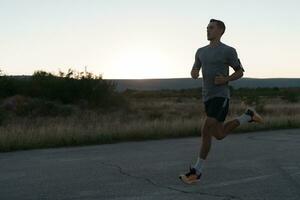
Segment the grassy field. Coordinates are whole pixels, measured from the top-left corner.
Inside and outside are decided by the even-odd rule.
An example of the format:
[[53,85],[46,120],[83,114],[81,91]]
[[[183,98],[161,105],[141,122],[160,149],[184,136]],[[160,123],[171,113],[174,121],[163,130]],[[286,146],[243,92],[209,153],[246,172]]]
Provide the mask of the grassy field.
[[[31,76],[24,78],[16,78],[0,74],[0,152],[28,149],[110,143],[132,140],[140,140],[195,136],[201,136],[201,127],[205,116],[203,103],[201,97],[201,88],[176,90],[142,91],[128,90],[121,92],[116,92],[116,83],[109,81],[103,80],[101,76],[96,76],[91,73],[79,72],[70,69],[66,72],[59,71],[58,75],[42,71],[37,71]],[[230,108],[227,120],[233,119],[243,113],[248,105],[253,106],[265,119],[265,124],[249,124],[238,127],[233,133],[263,130],[291,128],[300,128],[300,105],[299,100],[300,88],[258,88],[252,89],[246,88],[234,89],[230,86],[231,94]]]
[[[168,91],[164,92],[130,92],[125,94],[127,101],[126,106],[119,108],[105,110],[101,109],[73,109],[71,113],[66,115],[46,116],[24,116],[14,115],[4,122],[0,127],[0,151],[4,152],[25,149],[42,148],[109,143],[132,140],[156,139],[193,136],[201,136],[201,127],[205,115],[204,108],[201,98],[193,93],[172,92]],[[247,104],[252,104],[262,115],[265,119],[265,124],[248,124],[237,128],[233,133],[238,133],[252,131],[291,128],[300,128],[300,103],[273,96],[269,97],[260,97],[259,100],[247,97],[241,98],[237,96],[233,96],[230,102],[230,109],[226,120],[230,120],[239,115],[246,109]]]

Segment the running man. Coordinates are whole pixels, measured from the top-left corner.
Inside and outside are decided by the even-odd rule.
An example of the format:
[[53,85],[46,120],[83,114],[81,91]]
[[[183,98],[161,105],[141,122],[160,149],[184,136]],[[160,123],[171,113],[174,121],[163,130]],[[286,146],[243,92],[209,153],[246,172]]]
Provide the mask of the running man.
[[[243,75],[244,69],[238,57],[236,49],[223,43],[220,40],[225,31],[225,25],[221,20],[211,19],[207,27],[207,38],[210,42],[209,44],[197,50],[195,56],[195,61],[191,71],[191,75],[193,79],[198,79],[200,70],[202,67],[202,79],[203,77],[202,92],[203,100],[205,108],[206,118],[202,127],[201,133],[202,143],[197,161],[194,165],[189,167],[189,172],[180,175],[179,178],[184,182],[190,184],[199,181],[203,171],[203,168],[211,146],[212,136],[219,140],[223,139],[232,131],[240,125],[253,122],[264,123],[262,118],[253,108],[247,108],[245,112],[240,116],[228,122],[224,123],[229,107],[230,92],[228,82],[240,79]],[[234,72],[229,77],[229,66],[233,68]]]

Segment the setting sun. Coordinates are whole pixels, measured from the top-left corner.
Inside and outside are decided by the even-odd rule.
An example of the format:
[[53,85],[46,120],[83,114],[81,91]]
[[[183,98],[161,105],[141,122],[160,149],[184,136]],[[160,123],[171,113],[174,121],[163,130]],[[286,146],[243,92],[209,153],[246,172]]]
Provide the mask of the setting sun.
[[141,48],[135,47],[137,48],[131,48],[125,49],[117,53],[113,61],[112,61],[110,69],[108,70],[106,74],[108,77],[113,74],[122,79],[143,79],[148,78],[163,77],[168,75],[168,63],[167,58],[162,55],[166,55],[157,48],[156,50],[154,47],[150,48],[144,47],[139,47]]

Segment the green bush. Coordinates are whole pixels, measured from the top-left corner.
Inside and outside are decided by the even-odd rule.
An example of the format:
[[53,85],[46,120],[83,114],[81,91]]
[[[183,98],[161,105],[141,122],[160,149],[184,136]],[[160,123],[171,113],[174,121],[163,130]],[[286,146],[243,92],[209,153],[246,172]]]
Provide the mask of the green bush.
[[117,106],[121,106],[125,101],[121,94],[116,92],[116,83],[112,81],[103,80],[101,76],[97,76],[90,73],[77,72],[71,69],[66,73],[59,71],[59,75],[55,75],[44,71],[35,71],[33,75],[27,78],[20,78],[5,76],[0,76],[0,98],[6,98],[15,95],[21,95],[34,98],[38,98],[49,101],[57,101],[64,104],[80,104],[83,102],[87,102],[87,107],[92,108],[98,107],[103,108],[107,108]]

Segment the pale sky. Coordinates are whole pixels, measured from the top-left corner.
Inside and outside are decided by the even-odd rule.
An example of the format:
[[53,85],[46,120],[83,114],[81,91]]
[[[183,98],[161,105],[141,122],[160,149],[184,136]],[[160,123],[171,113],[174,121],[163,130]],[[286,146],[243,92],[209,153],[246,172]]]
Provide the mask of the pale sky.
[[69,68],[84,71],[84,67],[96,74],[102,74],[104,78],[183,78],[190,77],[190,70],[194,61],[195,52],[200,47],[207,45],[206,30],[209,19],[214,18],[224,21],[227,29],[222,39],[222,43],[235,47],[245,70],[244,77],[259,78],[300,78],[300,66],[299,62],[300,50],[300,3],[296,0],[275,1],[267,0],[258,1],[248,0],[212,0],[208,1],[196,0],[37,0],[0,0],[0,69],[9,75],[30,75],[36,70],[45,70],[50,72],[57,73],[59,69],[65,71]]

